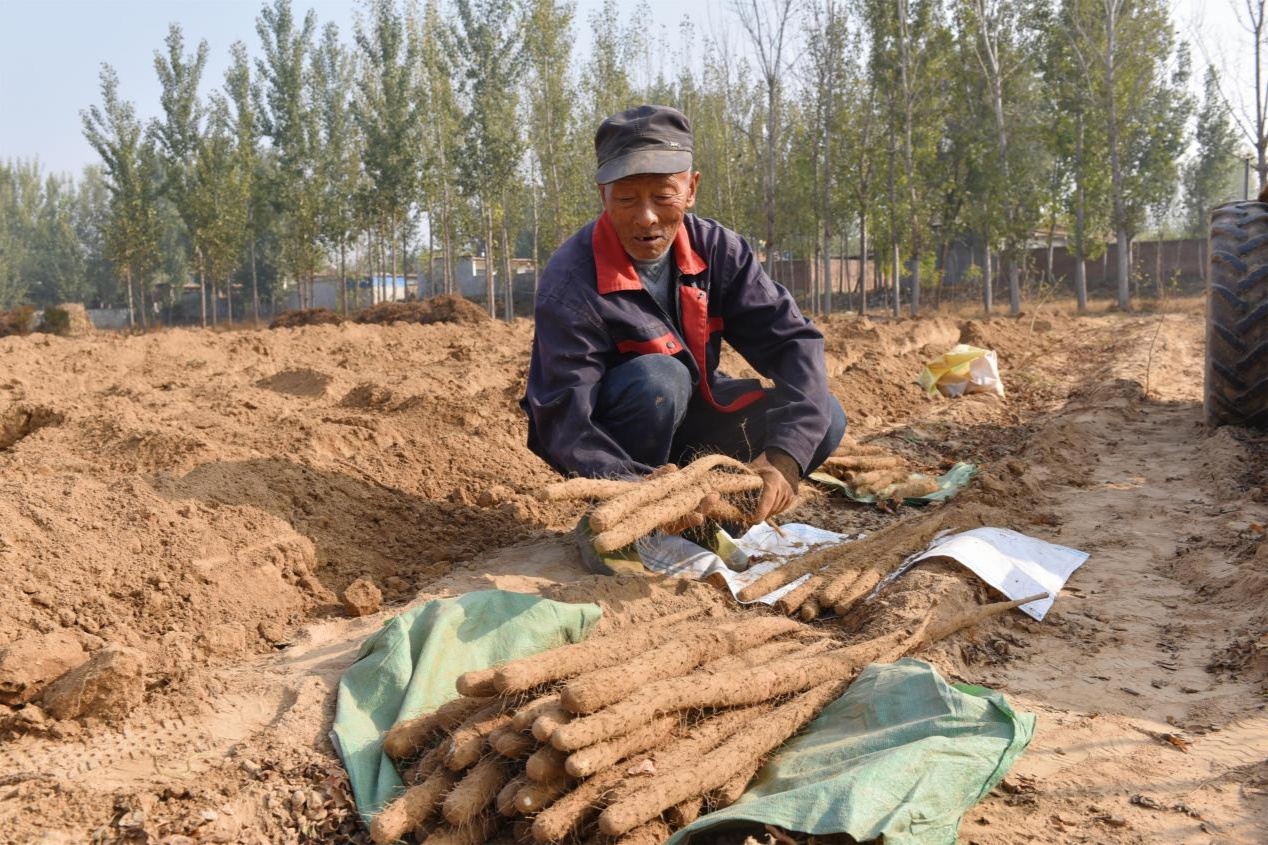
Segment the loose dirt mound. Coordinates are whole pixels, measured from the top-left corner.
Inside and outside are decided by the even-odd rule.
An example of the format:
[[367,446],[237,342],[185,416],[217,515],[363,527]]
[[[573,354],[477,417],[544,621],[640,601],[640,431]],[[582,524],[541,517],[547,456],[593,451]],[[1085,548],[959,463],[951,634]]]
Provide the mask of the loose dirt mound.
[[385,324],[400,322],[427,324],[442,322],[471,325],[490,321],[487,312],[468,300],[458,295],[445,294],[414,302],[385,302],[367,308],[356,316],[356,323]]
[[[608,620],[636,624],[682,608],[722,614],[732,603],[702,584],[586,578],[571,536],[581,505],[540,502],[532,495],[555,476],[524,447],[525,424],[516,402],[524,389],[531,325],[494,323],[468,308],[464,323],[300,326],[284,332],[105,334],[71,340],[41,335],[0,339],[0,418],[7,443],[0,451],[0,671],[25,666],[0,708],[0,841],[365,841],[327,737],[338,678],[384,617],[348,618],[338,597],[357,580],[392,613],[406,600],[500,587],[604,604]],[[1259,792],[1268,726],[1260,706],[1267,477],[1258,440],[1205,438],[1200,407],[1201,317],[1197,308],[1181,314],[961,322],[834,318],[825,321],[831,383],[859,437],[924,468],[970,459],[983,467],[973,489],[941,510],[942,528],[1009,527],[1092,552],[1043,624],[1013,615],[927,653],[947,673],[1002,689],[1019,709],[1041,713],[1038,735],[1003,787],[972,810],[963,832],[986,845],[1021,841],[1208,842],[1216,825],[1229,842],[1260,842],[1268,808]],[[145,682],[118,699],[130,708],[116,729],[49,714],[37,703],[10,706],[49,673],[108,649],[133,649]],[[883,513],[806,489],[804,505],[782,518],[880,538],[864,563],[879,573],[922,544],[938,511]],[[935,599],[984,598],[955,567],[923,565],[874,601],[848,609],[846,632],[920,623]],[[1005,400],[928,398],[913,382],[922,364],[964,339],[997,350],[1008,395]],[[64,657],[45,672],[22,654]],[[723,368],[740,375],[744,365],[728,351]],[[409,302],[410,313],[445,311]]]
[[289,311],[284,312],[273,319],[269,324],[268,328],[272,329],[289,328],[296,328],[304,326],[325,325],[340,325],[345,321],[342,316],[327,308],[314,308]]

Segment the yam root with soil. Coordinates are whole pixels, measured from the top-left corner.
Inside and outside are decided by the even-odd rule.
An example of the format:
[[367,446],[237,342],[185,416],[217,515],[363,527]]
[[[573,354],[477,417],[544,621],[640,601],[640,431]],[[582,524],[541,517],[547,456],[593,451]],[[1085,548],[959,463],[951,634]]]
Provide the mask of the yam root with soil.
[[742,462],[723,455],[707,455],[682,468],[667,467],[640,481],[575,478],[549,485],[540,491],[539,498],[545,501],[580,499],[598,500],[602,502],[589,516],[590,527],[595,532],[594,545],[598,552],[606,553],[628,546],[658,529],[680,524],[684,517],[698,512],[714,519],[748,525],[753,522],[749,512],[734,498],[757,492],[762,487],[762,480]]
[[430,747],[419,746],[420,730],[398,731],[409,739],[390,744],[401,769],[433,770],[423,781],[390,803],[374,824],[375,843],[423,829],[429,842],[481,833],[489,837],[519,820],[537,843],[557,843],[569,838],[620,837],[659,842],[709,808],[716,809],[735,801],[769,754],[842,692],[864,665],[921,650],[960,629],[1021,604],[1013,601],[982,605],[959,593],[946,607],[935,604],[921,615],[869,616],[863,634],[847,640],[840,631],[814,629],[786,617],[734,610],[719,619],[668,612],[648,624],[620,627],[586,641],[464,675],[454,686],[479,693],[501,683],[508,690],[495,696],[458,697],[432,713],[402,724],[427,724]]

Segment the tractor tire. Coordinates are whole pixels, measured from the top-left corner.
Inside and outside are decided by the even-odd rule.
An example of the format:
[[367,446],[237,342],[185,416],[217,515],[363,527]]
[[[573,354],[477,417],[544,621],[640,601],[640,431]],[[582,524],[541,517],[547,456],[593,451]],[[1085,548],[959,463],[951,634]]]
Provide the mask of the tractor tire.
[[1268,428],[1268,204],[1251,201],[1224,204],[1212,210],[1209,246],[1209,285],[1207,294],[1206,361],[1204,408],[1208,424]]

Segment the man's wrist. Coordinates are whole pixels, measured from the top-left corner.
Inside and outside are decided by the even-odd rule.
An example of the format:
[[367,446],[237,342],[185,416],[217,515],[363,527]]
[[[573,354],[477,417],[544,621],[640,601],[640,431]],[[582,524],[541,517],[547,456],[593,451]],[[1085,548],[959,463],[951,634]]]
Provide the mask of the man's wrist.
[[801,468],[796,459],[781,449],[772,447],[765,450],[764,455],[768,463],[778,470],[793,490],[798,489],[802,474]]

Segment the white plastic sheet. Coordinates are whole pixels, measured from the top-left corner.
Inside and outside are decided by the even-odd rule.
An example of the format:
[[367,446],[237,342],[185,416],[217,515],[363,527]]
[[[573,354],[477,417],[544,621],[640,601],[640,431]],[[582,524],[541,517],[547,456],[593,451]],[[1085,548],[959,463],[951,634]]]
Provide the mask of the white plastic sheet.
[[933,557],[945,557],[956,560],[1010,599],[1018,599],[1044,592],[1048,593],[1048,598],[1023,605],[1018,609],[1041,622],[1071,574],[1089,558],[1088,553],[1037,539],[1006,529],[984,527],[935,539],[928,549],[914,558],[911,565]]
[[[767,524],[755,525],[742,537],[734,541],[736,553],[727,555],[732,567],[718,555],[676,535],[655,534],[640,542],[639,553],[647,569],[663,574],[706,580],[727,587],[734,597],[746,586],[795,557],[813,548],[848,541],[848,536],[798,523],[781,525],[784,538]],[[808,574],[756,601],[770,605],[806,580]],[[750,560],[753,564],[745,569]]]

